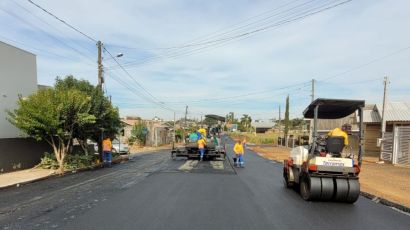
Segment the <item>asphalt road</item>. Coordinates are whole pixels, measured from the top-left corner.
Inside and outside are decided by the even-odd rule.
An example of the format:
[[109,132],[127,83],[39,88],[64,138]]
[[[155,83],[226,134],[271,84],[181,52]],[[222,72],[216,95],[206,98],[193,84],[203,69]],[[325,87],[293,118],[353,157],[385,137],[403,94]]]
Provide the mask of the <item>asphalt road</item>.
[[[281,165],[264,159],[248,150],[245,156],[245,168],[233,169],[228,161],[222,162],[201,162],[180,160],[171,161],[167,152],[161,152],[139,156],[135,161],[117,165],[111,168],[75,174],[0,191],[0,229],[171,229],[329,229],[373,229],[410,229],[410,216],[362,197],[354,205],[328,202],[304,202],[296,192],[283,187]],[[232,149],[232,143],[228,143],[227,149]]]

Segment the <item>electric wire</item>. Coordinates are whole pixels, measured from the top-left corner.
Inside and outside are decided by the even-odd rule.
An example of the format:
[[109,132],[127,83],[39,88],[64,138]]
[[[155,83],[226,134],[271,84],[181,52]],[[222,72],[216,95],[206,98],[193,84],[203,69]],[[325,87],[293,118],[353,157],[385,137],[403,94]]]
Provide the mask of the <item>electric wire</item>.
[[[315,6],[301,13],[299,12],[293,12],[294,16],[295,17],[286,19],[290,15],[286,15],[280,19],[286,18],[284,20],[266,25],[256,29],[232,36],[222,38],[215,40],[205,42],[207,43],[195,44],[203,47],[196,49],[192,50],[182,51],[182,53],[174,52],[167,56],[163,56],[159,55],[146,58],[137,62],[133,62],[123,63],[123,67],[128,67],[134,65],[140,65],[150,61],[162,58],[171,58],[183,56],[187,54],[196,53],[195,51],[203,50],[204,49],[218,45],[222,45],[231,41],[244,37],[248,37],[256,33],[260,32],[276,27],[290,23],[296,21],[301,20],[305,18],[339,6],[347,3],[353,0],[348,0],[341,2],[332,4],[326,3],[319,6]],[[208,43],[213,43],[205,47],[203,46],[206,44],[210,44]],[[108,68],[115,68],[112,66]]]
[[62,19],[61,19],[55,15],[38,4],[34,2],[31,0],[26,0],[30,3],[43,11],[53,17],[57,20],[64,24],[70,28],[81,34],[87,38],[95,43],[97,43],[97,40],[86,34],[81,31],[68,23]]

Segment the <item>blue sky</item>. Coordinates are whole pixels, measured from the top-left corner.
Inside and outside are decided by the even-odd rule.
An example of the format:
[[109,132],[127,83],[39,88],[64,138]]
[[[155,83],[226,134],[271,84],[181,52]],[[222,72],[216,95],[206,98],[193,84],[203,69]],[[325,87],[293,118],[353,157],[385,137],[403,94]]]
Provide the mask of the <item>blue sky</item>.
[[[187,104],[189,117],[196,118],[209,113],[224,115],[233,110],[237,116],[247,113],[254,119],[278,118],[278,106],[281,105],[283,111],[286,94],[290,95],[292,117],[301,117],[301,113],[310,101],[310,79],[316,79],[316,97],[364,99],[369,103],[378,103],[382,101],[383,89],[382,80],[387,74],[390,78],[388,99],[392,101],[410,101],[410,47],[410,10],[410,2],[405,0],[356,0],[317,14],[235,40],[216,47],[201,43],[222,39],[277,23],[291,16],[320,5],[344,2],[339,0],[314,1],[310,0],[278,1],[237,0],[215,1],[139,1],[123,0],[119,1],[75,0],[37,0],[34,1],[85,33],[102,41],[112,54],[124,53],[118,61],[123,64],[134,79],[127,76],[106,53],[104,62],[107,94],[112,96],[113,103],[120,108],[121,115],[137,115],[148,119],[157,116],[172,120],[173,112],[162,107],[171,108],[177,112],[177,117],[182,117]],[[24,0],[1,0],[0,5],[0,40],[37,54],[38,84],[52,85],[56,76],[73,75],[97,84],[96,45]],[[140,88],[136,82],[142,85],[153,97]],[[127,87],[118,83],[115,79],[124,83]]]

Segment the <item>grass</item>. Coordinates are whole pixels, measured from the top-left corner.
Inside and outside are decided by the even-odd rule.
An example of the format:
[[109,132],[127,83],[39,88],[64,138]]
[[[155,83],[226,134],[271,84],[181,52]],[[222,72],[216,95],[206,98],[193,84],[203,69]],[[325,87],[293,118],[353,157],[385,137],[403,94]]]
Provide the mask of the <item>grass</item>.
[[254,133],[231,133],[230,136],[234,139],[242,139],[242,140],[246,138],[247,143],[251,143],[260,145],[261,144],[276,144],[277,142],[278,134],[276,133],[267,133],[259,134],[259,133],[255,135]]

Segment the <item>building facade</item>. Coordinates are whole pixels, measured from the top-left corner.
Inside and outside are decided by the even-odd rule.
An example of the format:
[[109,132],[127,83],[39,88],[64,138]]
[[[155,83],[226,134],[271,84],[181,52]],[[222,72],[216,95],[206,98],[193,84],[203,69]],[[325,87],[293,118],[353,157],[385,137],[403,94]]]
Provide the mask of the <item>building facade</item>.
[[37,78],[36,55],[0,41],[0,173],[32,167],[40,162],[41,156],[45,151],[49,151],[50,147],[45,142],[38,142],[30,138],[25,138],[21,132],[7,120],[7,110],[12,111],[17,108],[17,103],[19,96],[26,97],[37,91]]

